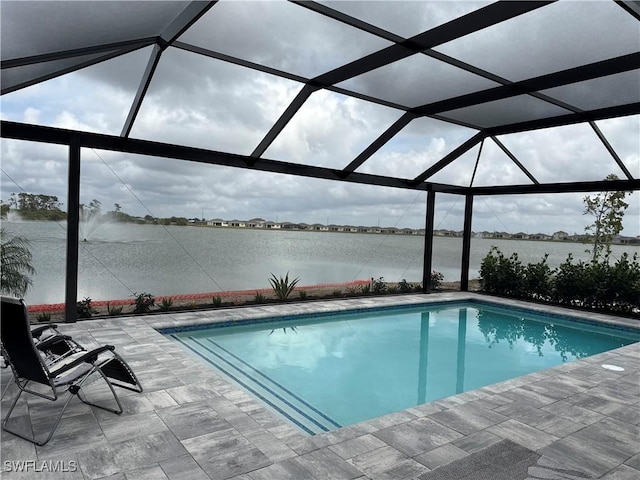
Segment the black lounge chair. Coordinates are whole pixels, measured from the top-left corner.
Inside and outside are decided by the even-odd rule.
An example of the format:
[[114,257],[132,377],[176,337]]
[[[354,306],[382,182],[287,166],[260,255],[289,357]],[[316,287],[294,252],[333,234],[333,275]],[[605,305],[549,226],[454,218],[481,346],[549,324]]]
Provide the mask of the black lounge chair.
[[[87,350],[70,337],[59,333],[57,324],[47,324],[31,329],[31,333],[36,347],[41,353],[48,367],[61,360],[65,357],[81,351]],[[0,396],[0,399],[3,399],[11,385],[11,382],[7,382]],[[0,368],[8,368],[9,366],[2,357],[3,362]]]
[[[139,392],[143,391],[140,383],[125,361],[114,351],[115,347],[107,345],[88,351],[79,346],[78,350],[49,363],[34,342],[28,319],[26,305],[22,300],[3,296],[1,300],[0,331],[2,355],[12,370],[16,384],[20,390],[10,407],[2,423],[2,428],[6,431],[38,445],[44,445],[51,439],[69,403],[74,395],[87,404],[118,414],[122,413],[122,406],[113,386]],[[41,441],[9,428],[7,424],[18,401],[23,392],[29,393],[56,402],[65,392],[69,394],[47,437]],[[114,397],[117,407],[116,409],[90,402],[82,396],[82,386],[93,374],[99,374],[105,381]],[[37,384],[40,390],[47,386],[46,393],[30,388],[30,384]]]

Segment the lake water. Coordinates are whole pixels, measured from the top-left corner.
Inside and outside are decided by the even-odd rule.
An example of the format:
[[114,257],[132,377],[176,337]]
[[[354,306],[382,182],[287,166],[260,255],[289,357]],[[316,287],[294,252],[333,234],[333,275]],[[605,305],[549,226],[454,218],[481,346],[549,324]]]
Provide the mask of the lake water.
[[[278,276],[300,277],[300,286],[384,277],[384,281],[395,282],[405,279],[410,282],[421,282],[424,242],[423,236],[255,230],[122,224],[109,223],[95,226],[93,230],[86,233],[87,242],[82,242],[79,254],[79,276],[78,297],[104,300],[128,298],[134,293],[148,292],[156,296],[269,288],[268,279],[272,273]],[[66,224],[51,222],[20,222],[2,221],[3,225],[13,234],[23,236],[31,240],[36,274],[33,278],[33,286],[24,297],[29,304],[64,302],[65,275]],[[572,243],[482,239],[472,239],[469,278],[477,278],[481,261],[492,245],[496,245],[507,255],[517,251],[523,263],[539,261],[545,253],[549,253],[549,265],[558,266],[572,252],[577,259],[588,259],[584,244]],[[446,281],[458,281],[460,276],[461,238],[434,237],[433,270],[443,273]],[[640,253],[640,247],[615,245],[613,249],[614,255]]]

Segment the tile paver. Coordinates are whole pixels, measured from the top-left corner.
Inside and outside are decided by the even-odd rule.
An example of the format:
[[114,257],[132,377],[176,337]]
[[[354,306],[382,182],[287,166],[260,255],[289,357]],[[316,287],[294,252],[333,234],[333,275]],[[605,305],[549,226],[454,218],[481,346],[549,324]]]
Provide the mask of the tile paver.
[[[118,390],[125,411],[120,417],[73,401],[50,444],[40,448],[2,431],[1,461],[23,460],[77,462],[79,470],[67,473],[67,478],[102,479],[164,478],[174,480],[293,478],[297,479],[332,478],[357,479],[414,478],[507,439],[543,455],[537,467],[542,472],[546,467],[574,469],[596,479],[621,480],[640,478],[640,343],[532,374],[311,437],[304,434],[158,332],[156,328],[290,314],[449,300],[474,299],[497,301],[477,294],[445,293],[441,294],[367,298],[158,315],[89,321],[60,325],[60,329],[88,346],[112,343],[137,373],[145,389],[142,394]],[[38,433],[49,425],[51,404],[32,398],[19,404],[16,419],[21,428],[29,429],[32,421]],[[595,314],[581,314],[599,321],[622,324],[631,329],[638,321]],[[502,299],[502,303],[565,314],[565,310]],[[2,478],[48,478],[43,474],[20,475],[4,470]],[[603,362],[625,367],[621,373],[601,369]],[[1,371],[3,383],[10,378],[8,369]],[[99,398],[106,393],[96,386],[95,393]],[[1,408],[9,406],[6,398]]]

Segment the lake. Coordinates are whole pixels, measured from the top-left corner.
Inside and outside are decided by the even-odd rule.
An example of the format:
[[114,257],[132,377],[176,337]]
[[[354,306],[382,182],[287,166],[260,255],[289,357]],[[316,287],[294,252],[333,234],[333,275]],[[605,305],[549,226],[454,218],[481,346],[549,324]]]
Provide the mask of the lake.
[[[141,225],[122,223],[107,223],[94,226],[80,235],[88,240],[80,244],[78,298],[91,297],[94,301],[130,298],[133,293],[147,292],[157,296],[269,288],[268,278],[272,275],[300,277],[300,286],[349,281],[383,277],[387,282],[421,282],[424,245],[424,237],[411,235],[358,234],[320,232]],[[66,224],[50,222],[3,221],[2,225],[13,234],[27,237],[32,243],[33,262],[37,272],[25,299],[29,304],[64,303],[65,272]],[[478,278],[481,260],[494,244],[508,255],[517,251],[523,263],[539,261],[545,253],[549,253],[549,264],[553,267],[563,262],[571,252],[576,259],[588,259],[584,245],[577,243],[483,239],[472,239],[469,278]],[[462,238],[434,237],[433,270],[441,272],[447,281],[458,281],[460,276]],[[640,252],[640,246],[613,245],[613,253],[616,258],[624,252],[632,253]]]

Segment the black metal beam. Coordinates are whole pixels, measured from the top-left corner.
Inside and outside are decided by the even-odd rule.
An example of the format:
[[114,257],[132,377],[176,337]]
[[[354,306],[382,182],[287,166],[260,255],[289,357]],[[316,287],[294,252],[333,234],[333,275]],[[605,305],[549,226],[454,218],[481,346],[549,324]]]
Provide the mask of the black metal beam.
[[[321,4],[307,0],[303,1],[295,0],[289,0],[291,2],[345,24],[389,41],[399,44],[403,42],[407,42],[407,39],[395,34],[379,28],[354,17],[350,16]],[[513,84],[514,82],[445,54],[431,49],[426,49],[419,52],[425,55],[453,66],[473,74],[492,81],[507,87]],[[581,111],[578,108],[538,92],[531,92],[530,95],[549,103],[576,112]],[[408,110],[411,108],[407,105],[399,106],[394,104],[393,107]],[[380,99],[374,99],[364,98],[365,100],[379,102]],[[345,94],[354,96],[354,92],[348,92]]]
[[77,137],[81,147],[137,154],[239,168],[332,180],[341,180],[346,182],[415,190],[435,189],[452,193],[458,192],[460,187],[434,184],[411,185],[408,179],[382,176],[355,172],[345,179],[342,170],[266,159],[190,147],[130,138],[33,125],[15,122],[0,121],[0,135],[5,138],[57,144],[69,145],[72,137]]
[[2,120],[0,124],[0,137],[11,139],[53,144],[70,145],[75,141],[82,147],[137,154],[239,168],[355,183],[406,189],[468,195],[502,195],[507,194],[581,192],[613,190],[640,190],[640,180],[604,181],[504,186],[478,187],[473,188],[427,182],[417,182],[413,180],[354,172],[345,179],[343,170],[277,161],[183,146],[130,138],[42,126]]
[[482,141],[487,135],[483,132],[479,132],[471,138],[451,152],[427,170],[413,179],[413,183],[417,184],[423,182],[436,173],[444,168],[463,154]]
[[[601,61],[513,83],[451,98],[416,107],[409,110],[417,115],[432,115],[489,102],[500,100],[518,95],[535,93],[539,91],[606,76],[638,69],[640,65],[640,52],[638,52]],[[556,99],[550,99],[553,104]]]
[[179,41],[174,41],[172,47],[191,52],[197,54],[254,70],[284,78],[302,83],[306,83],[310,81],[310,79],[288,72],[271,67],[266,66],[219,52],[198,46]]
[[424,243],[423,266],[423,280],[422,285],[424,293],[431,293],[432,287],[431,273],[432,271],[433,244],[434,219],[435,213],[435,204],[436,192],[430,190],[427,194],[427,199],[425,223],[425,236]]
[[383,29],[375,26],[360,19],[356,18],[317,2],[309,0],[289,0],[290,2],[302,7],[308,9],[337,21],[395,43],[405,42],[405,38]]
[[460,291],[468,291],[469,270],[470,262],[470,254],[472,230],[473,198],[474,199],[473,195],[466,195],[465,200],[465,212],[464,216],[463,239],[461,262],[461,270]]
[[290,104],[256,148],[252,151],[251,157],[257,158],[261,156],[285,127],[306,101],[311,95],[313,93],[318,90],[318,87],[312,86],[307,83]]
[[629,180],[634,179],[630,172],[617,153],[613,148],[605,136],[597,125],[593,122],[589,122],[589,124],[612,157],[621,170],[623,171],[625,175]]
[[159,36],[159,42],[163,49],[170,45],[186,31],[191,26],[217,3],[217,0],[213,1],[192,1],[164,30]]
[[640,114],[640,102],[633,103],[587,111],[551,117],[488,128],[483,131],[490,136],[496,136],[534,130],[587,122],[631,115]]
[[496,2],[410,38],[400,43],[395,44],[330,71],[315,78],[314,82],[321,85],[333,85],[423,51],[456,39],[474,32],[502,22],[547,5],[554,1],[524,1],[520,2]]
[[145,95],[148,89],[161,56],[162,50],[160,46],[156,44],[154,46],[139,85],[137,91],[121,133],[121,137],[128,137],[141,107]]
[[513,154],[507,147],[494,136],[489,138],[491,138],[494,142],[520,169],[534,184],[539,184],[539,182]]
[[80,184],[81,150],[80,144],[76,138],[72,137],[69,146],[69,150],[67,210],[66,266],[65,287],[65,321],[73,324],[77,319],[78,262],[80,207]]
[[637,20],[640,21],[640,2],[636,1],[628,0],[615,0],[616,3],[625,10]]
[[640,179],[634,179],[632,180],[600,180],[594,181],[572,182],[537,184],[514,185],[500,186],[490,186],[474,187],[468,191],[474,195],[500,195],[533,194],[568,193],[583,193],[601,191],[636,191],[640,190]]
[[31,65],[46,62],[61,60],[94,54],[103,53],[109,53],[118,50],[130,51],[152,45],[156,40],[155,36],[146,38],[110,43],[49,53],[0,61],[0,68],[5,69]]
[[153,43],[142,42],[140,43],[133,43],[126,47],[121,48],[117,50],[112,50],[104,54],[61,69],[56,69],[55,71],[44,74],[16,84],[11,85],[4,87],[4,81],[5,77],[4,74],[0,80],[3,86],[0,91],[0,95],[4,95],[60,76],[79,70],[86,67],[94,65],[148,46]]
[[375,140],[361,153],[346,167],[344,169],[345,174],[349,174],[354,171],[360,166],[391,139],[416,117],[410,113],[406,113],[402,116]]

